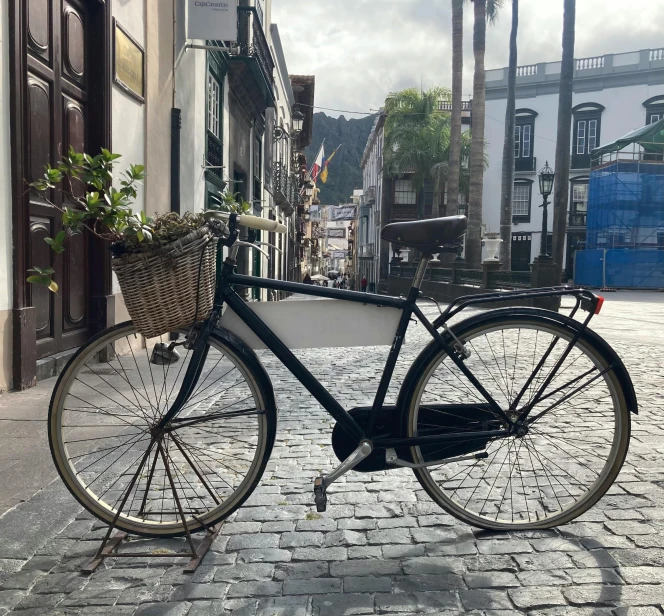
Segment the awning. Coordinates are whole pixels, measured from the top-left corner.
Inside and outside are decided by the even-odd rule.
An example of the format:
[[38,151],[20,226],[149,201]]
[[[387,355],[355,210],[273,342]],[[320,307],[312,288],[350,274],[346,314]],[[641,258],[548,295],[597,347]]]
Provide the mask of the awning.
[[664,153],[664,117],[663,119],[638,129],[632,131],[620,138],[610,143],[595,149],[591,151],[591,158],[595,159],[604,154],[611,152],[616,152],[632,144],[639,144],[648,153]]

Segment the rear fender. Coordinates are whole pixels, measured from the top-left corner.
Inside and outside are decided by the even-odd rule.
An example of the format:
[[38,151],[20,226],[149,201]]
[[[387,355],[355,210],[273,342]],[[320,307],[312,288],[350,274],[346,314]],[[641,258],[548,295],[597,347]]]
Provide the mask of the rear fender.
[[[508,307],[480,313],[450,327],[457,337],[461,337],[472,328],[482,324],[487,324],[501,319],[506,316],[536,317],[553,321],[567,328],[573,332],[578,332],[582,330],[582,323],[558,313],[542,309],[523,307]],[[433,339],[422,351],[413,363],[406,376],[399,393],[397,404],[398,414],[401,418],[401,436],[406,436],[407,413],[416,391],[416,385],[424,370],[439,352],[439,343]],[[638,414],[638,402],[632,381],[622,361],[613,348],[600,336],[587,327],[581,335],[614,366],[613,371],[624,392],[628,409],[634,414]],[[454,338],[446,331],[442,331],[441,335],[444,341],[451,344]]]

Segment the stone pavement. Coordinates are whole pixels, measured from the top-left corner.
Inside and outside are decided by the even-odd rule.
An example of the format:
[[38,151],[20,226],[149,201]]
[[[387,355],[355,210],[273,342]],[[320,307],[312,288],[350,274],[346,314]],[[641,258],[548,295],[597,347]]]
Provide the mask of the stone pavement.
[[[664,403],[660,391],[664,382],[664,294],[646,293],[612,293],[592,326],[618,349],[634,379],[642,413],[634,421],[628,460],[612,490],[596,507],[573,523],[552,531],[496,534],[481,532],[457,522],[432,503],[408,470],[369,474],[351,473],[330,489],[330,506],[325,514],[314,513],[312,489],[313,477],[337,464],[328,441],[333,422],[267,352],[260,355],[274,382],[280,415],[277,443],[261,484],[249,501],[227,522],[203,564],[194,575],[183,575],[180,561],[115,559],[91,576],[80,575],[80,566],[96,552],[102,530],[95,520],[82,510],[56,478],[46,443],[45,413],[51,381],[32,391],[0,396],[0,506],[5,513],[0,518],[0,614],[90,615],[95,614],[197,616],[223,614],[278,616],[374,614],[479,614],[507,616],[515,614],[661,615],[664,603],[664,471],[662,467]],[[309,350],[298,353],[309,368],[349,407],[369,403],[375,391],[387,348]],[[420,327],[413,327],[398,367],[398,381],[427,339]],[[180,540],[150,542],[155,547],[180,547]],[[398,383],[390,389],[390,397],[397,395]]]

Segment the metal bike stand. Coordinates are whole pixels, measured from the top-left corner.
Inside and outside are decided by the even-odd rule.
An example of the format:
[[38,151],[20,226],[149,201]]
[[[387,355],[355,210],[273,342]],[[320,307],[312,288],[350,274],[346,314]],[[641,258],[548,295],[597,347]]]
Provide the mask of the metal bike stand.
[[128,487],[118,510],[96,554],[82,569],[82,573],[91,574],[99,567],[106,558],[170,558],[174,559],[189,558],[189,562],[184,568],[183,573],[193,573],[199,566],[221,529],[222,523],[207,528],[205,535],[196,546],[186,523],[184,514],[164,451],[159,438],[156,442],[157,451],[141,506],[141,512],[144,507],[156,462],[157,454],[161,456],[180,518],[182,521],[190,551],[179,553],[171,553],[141,552],[123,553],[118,551],[120,546],[128,537],[128,533],[119,531],[111,537],[112,532],[116,527],[117,521],[136,482],[152,450],[155,440],[148,448],[141,462]]

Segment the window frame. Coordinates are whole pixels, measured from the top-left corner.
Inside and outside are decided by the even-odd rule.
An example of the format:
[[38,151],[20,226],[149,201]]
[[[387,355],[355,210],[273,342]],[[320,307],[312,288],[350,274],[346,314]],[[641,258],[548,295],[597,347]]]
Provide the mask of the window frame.
[[[532,209],[532,194],[533,180],[518,179],[514,182],[512,198],[512,223],[530,222]],[[528,191],[527,210],[527,214],[515,214],[514,211],[516,192],[516,188],[527,187]]]
[[[586,227],[587,223],[587,214],[589,190],[589,177],[578,177],[570,179],[570,190],[568,210],[568,225],[571,227]],[[575,204],[578,202],[575,198],[575,188],[578,186],[586,186],[585,207],[585,211],[579,210],[576,209]],[[573,222],[573,216],[583,215],[584,219],[582,224],[577,224]]]
[[657,95],[643,102],[646,112],[646,125],[653,123],[652,118],[653,114],[659,116],[657,121],[664,118],[664,95]]
[[597,103],[583,103],[573,108],[572,144],[570,165],[572,169],[586,169],[591,167],[591,151],[599,146],[601,142],[601,120],[602,114],[605,108]]
[[[399,178],[394,180],[394,196],[393,203],[396,205],[417,205],[417,192],[413,188],[410,179]],[[408,201],[400,201],[397,197],[398,194],[412,194],[412,202]],[[404,184],[405,182],[408,186],[408,190],[399,190],[399,186]]]
[[535,123],[537,112],[530,109],[516,109],[515,114],[514,149],[515,171],[517,172],[522,171],[535,172],[534,153]]

